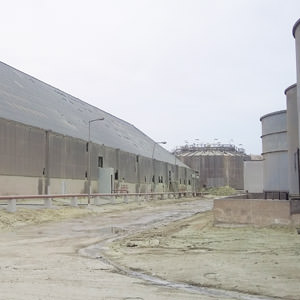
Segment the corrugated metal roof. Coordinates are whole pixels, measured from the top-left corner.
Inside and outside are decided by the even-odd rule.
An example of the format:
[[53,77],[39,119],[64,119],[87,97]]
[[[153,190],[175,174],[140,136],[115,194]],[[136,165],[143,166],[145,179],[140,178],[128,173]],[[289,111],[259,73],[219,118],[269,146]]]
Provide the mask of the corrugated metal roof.
[[[105,121],[93,122],[91,125],[91,140],[96,143],[105,145],[114,148],[118,148],[124,151],[151,158],[153,149],[155,142],[133,125],[82,101],[62,91],[28,75],[5,64],[0,61],[0,117],[29,125],[56,132],[61,134],[78,138],[88,141],[88,126],[89,120],[105,117]],[[154,159],[174,164],[176,160],[177,165],[187,166],[181,162],[175,159],[175,156],[159,145],[155,146]]]

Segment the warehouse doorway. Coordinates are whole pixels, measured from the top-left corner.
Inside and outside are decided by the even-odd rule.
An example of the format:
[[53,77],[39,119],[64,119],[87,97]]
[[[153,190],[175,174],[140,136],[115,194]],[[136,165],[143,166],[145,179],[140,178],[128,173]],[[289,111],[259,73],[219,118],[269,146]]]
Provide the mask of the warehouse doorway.
[[98,192],[101,193],[112,193],[114,189],[114,169],[112,168],[100,168],[99,166],[98,170],[99,174],[98,185]]

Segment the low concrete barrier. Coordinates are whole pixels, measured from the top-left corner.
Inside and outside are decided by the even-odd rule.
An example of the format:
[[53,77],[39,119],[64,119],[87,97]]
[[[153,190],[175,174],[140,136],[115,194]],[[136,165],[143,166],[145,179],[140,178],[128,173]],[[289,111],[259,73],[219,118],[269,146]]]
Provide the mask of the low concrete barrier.
[[36,195],[14,195],[0,196],[0,203],[2,200],[7,202],[7,212],[16,212],[17,208],[17,201],[20,200],[31,199],[35,199],[44,200],[44,208],[52,208],[52,199],[70,199],[70,206],[78,206],[78,198],[87,199],[87,205],[90,206],[90,199],[94,199],[94,205],[100,205],[104,204],[100,199],[106,199],[108,200],[103,202],[115,204],[117,198],[121,198],[124,203],[129,203],[129,198],[133,198],[137,201],[140,201],[142,197],[147,201],[151,199],[166,199],[171,197],[174,198],[188,197],[188,195],[194,196],[185,192],[163,192],[141,193],[127,193],[92,194],[68,194]]
[[291,211],[291,205],[290,201],[278,200],[250,199],[215,199],[213,211],[214,213],[214,223],[241,224],[249,224],[257,226],[265,226],[277,224],[282,225],[300,225],[300,220],[295,214],[292,218]]
[[291,214],[300,214],[300,199],[294,200],[292,200],[294,199],[290,200],[291,204]]

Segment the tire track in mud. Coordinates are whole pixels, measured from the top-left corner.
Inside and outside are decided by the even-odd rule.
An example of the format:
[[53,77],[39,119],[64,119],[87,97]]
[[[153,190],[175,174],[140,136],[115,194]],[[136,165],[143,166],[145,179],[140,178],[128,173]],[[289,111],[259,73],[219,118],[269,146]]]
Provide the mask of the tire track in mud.
[[265,296],[253,295],[245,293],[234,291],[213,288],[201,286],[197,286],[185,283],[173,282],[154,276],[146,274],[145,273],[131,270],[117,264],[109,259],[103,255],[96,257],[96,259],[100,259],[102,262],[113,267],[119,274],[143,280],[152,284],[167,288],[184,290],[185,291],[195,293],[202,295],[210,296],[215,297],[218,299],[227,299],[250,300],[276,300],[281,298],[274,298]]

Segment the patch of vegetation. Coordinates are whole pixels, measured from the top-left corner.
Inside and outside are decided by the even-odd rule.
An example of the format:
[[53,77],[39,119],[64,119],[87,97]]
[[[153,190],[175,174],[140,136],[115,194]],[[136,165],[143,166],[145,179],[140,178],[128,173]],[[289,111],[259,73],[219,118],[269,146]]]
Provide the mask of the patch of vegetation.
[[214,187],[206,188],[202,191],[211,195],[220,196],[228,196],[237,194],[237,191],[233,188],[229,186],[224,186],[220,187]]

